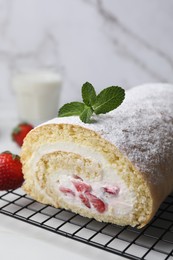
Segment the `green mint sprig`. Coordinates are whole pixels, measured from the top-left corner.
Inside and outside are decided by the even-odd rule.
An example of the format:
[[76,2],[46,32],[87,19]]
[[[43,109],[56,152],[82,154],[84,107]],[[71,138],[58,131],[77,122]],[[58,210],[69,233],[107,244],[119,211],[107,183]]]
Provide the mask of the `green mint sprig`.
[[81,121],[85,123],[91,123],[91,118],[93,114],[103,114],[107,113],[116,108],[122,103],[125,97],[125,90],[122,88],[118,86],[111,86],[103,90],[97,95],[95,90],[92,84],[88,82],[87,82],[83,84],[82,89],[82,95],[83,103],[81,102],[74,102],[68,103],[64,105],[59,109],[58,116],[61,117],[75,116],[79,116]]

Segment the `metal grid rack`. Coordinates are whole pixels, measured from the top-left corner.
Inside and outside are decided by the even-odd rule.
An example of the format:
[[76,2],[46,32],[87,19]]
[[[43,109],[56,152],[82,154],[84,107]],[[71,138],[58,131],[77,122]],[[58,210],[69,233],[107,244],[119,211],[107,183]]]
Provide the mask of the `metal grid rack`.
[[116,225],[98,222],[92,219],[85,218],[66,210],[60,209],[56,209],[50,206],[44,205],[35,201],[25,194],[21,189],[5,192],[0,192],[0,213],[31,224],[44,229],[70,238],[107,251],[130,259],[144,259],[148,260],[159,259],[159,260],[166,259],[173,260],[173,194],[168,197],[163,203],[155,216],[149,225],[139,230],[128,226],[126,227],[121,227]]

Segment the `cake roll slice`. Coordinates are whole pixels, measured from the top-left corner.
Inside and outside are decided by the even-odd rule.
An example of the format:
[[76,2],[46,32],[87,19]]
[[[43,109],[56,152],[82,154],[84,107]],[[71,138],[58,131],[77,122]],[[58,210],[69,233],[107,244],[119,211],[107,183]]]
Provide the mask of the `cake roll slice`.
[[173,191],[173,85],[167,84],[147,84],[135,87],[127,91],[125,100],[121,106],[105,115],[100,115],[93,119],[92,124],[84,124],[77,116],[58,118],[53,119],[37,127],[30,132],[25,139],[22,149],[21,156],[25,181],[22,188],[33,198],[42,203],[51,205],[57,208],[63,208],[79,214],[86,217],[93,218],[97,220],[122,225],[127,225],[136,226],[140,228],[146,225],[152,218],[158,209],[163,200]]

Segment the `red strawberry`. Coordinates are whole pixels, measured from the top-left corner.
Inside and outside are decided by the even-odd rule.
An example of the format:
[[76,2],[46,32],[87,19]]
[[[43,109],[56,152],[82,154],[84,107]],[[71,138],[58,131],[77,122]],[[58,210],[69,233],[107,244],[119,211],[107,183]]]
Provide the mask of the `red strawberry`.
[[72,181],[73,184],[78,192],[82,192],[91,191],[91,186],[88,184],[81,181]]
[[60,191],[66,195],[71,195],[75,196],[75,194],[71,189],[61,186],[59,189]]
[[79,176],[75,174],[73,176],[74,179],[78,179],[82,181],[84,180]]
[[105,192],[112,195],[118,195],[119,192],[119,188],[117,187],[103,187],[104,192]]
[[91,208],[90,204],[89,199],[82,194],[79,195],[79,196],[82,202],[86,207]]
[[12,132],[12,138],[14,142],[15,142],[21,147],[23,143],[24,138],[25,138],[29,131],[30,131],[34,128],[33,127],[31,124],[25,123],[19,123],[21,124],[17,125],[18,126],[14,128]]
[[23,177],[22,169],[22,165],[20,161],[20,157],[17,155],[15,155],[7,151],[6,151],[0,154],[0,190],[6,190],[15,189],[21,186],[24,180]]
[[94,195],[89,192],[87,192],[85,193],[87,197],[96,210],[100,213],[102,213],[106,210],[106,206],[104,202],[100,199]]

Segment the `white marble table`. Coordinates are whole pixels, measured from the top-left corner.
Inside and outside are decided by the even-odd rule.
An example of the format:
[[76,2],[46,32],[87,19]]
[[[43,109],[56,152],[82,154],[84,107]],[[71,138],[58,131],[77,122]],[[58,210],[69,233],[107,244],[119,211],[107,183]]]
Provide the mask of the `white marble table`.
[[172,20],[173,0],[164,0],[143,1],[135,0],[75,0],[71,1],[67,0],[30,0],[26,1],[20,0],[0,0],[0,92],[0,102],[3,100],[13,102],[13,92],[11,86],[11,76],[14,72],[28,68],[52,67],[57,69],[62,74],[64,86],[61,99],[62,103],[78,100],[81,98],[80,90],[81,86],[84,82],[89,81],[95,86],[98,91],[109,85],[116,84],[126,88],[147,82],[173,82],[173,50],[172,46],[173,38],[173,24]]
[[85,244],[81,243],[41,229],[31,225],[11,218],[11,217],[0,215],[0,242],[1,260],[9,260],[14,259],[18,260],[23,259],[27,260],[34,259],[40,259],[44,260],[51,259],[68,259],[82,260],[89,259],[93,260],[102,259],[112,260],[121,259],[125,259],[111,253],[103,251],[104,250],[94,248]]

